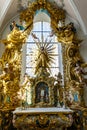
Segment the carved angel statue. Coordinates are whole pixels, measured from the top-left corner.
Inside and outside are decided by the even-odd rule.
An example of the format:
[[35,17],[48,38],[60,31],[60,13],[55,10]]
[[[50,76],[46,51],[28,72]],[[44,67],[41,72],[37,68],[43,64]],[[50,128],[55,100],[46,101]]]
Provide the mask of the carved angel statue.
[[76,63],[76,65],[73,71],[75,76],[76,76],[77,80],[81,83],[84,82],[84,74],[85,76],[87,72],[85,72],[84,68],[78,63]]
[[24,27],[22,25],[18,25],[15,21],[12,21],[11,25],[10,23],[10,29],[11,31],[16,28],[21,29],[19,30],[24,30]]
[[76,35],[76,30],[73,23],[71,22],[65,26],[61,27],[58,28],[58,41],[66,44],[73,43],[78,44],[83,40],[79,40]]
[[11,32],[7,37],[7,41],[17,44],[23,44],[26,40],[26,36],[27,36],[26,32],[22,31],[21,32],[18,28],[14,28],[12,32],[11,30]]
[[29,104],[27,103],[31,103],[31,86],[30,86],[32,81],[31,80],[27,73],[25,73],[24,78],[24,80],[22,84],[20,84],[20,92],[19,92],[21,97],[20,97],[22,102],[20,102],[24,104],[20,104],[25,106]]
[[21,90],[24,91],[25,91],[27,87],[28,87],[30,82],[29,83],[29,78],[28,74],[25,73],[24,77],[24,81],[23,82],[20,86]]

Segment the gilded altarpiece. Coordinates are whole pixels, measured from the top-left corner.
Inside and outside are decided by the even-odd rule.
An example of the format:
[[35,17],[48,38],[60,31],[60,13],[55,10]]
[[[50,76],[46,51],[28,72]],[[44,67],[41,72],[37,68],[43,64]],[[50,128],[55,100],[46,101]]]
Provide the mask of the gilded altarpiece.
[[[0,60],[2,71],[6,71],[1,75],[0,74],[0,78],[1,102],[0,100],[1,107],[1,111],[7,110],[8,117],[9,119],[10,113],[9,115],[8,109],[11,111],[16,108],[20,106],[20,99],[18,99],[18,91],[20,90],[20,86],[21,62],[21,50],[22,46],[26,41],[27,36],[29,35],[31,31],[33,26],[33,22],[35,11],[42,9],[44,9],[48,11],[50,15],[51,22],[51,26],[54,32],[57,37],[59,42],[61,42],[63,52],[64,80],[64,87],[59,89],[61,97],[57,98],[62,99],[65,108],[69,107],[73,109],[74,111],[77,107],[80,111],[85,111],[85,105],[83,97],[83,88],[86,84],[84,77],[85,74],[86,76],[86,72],[83,71],[86,66],[87,66],[84,62],[81,56],[80,57],[79,47],[82,40],[77,37],[77,33],[73,23],[72,22],[66,25],[65,22],[65,11],[59,7],[55,8],[51,3],[45,1],[38,0],[37,2],[33,2],[29,7],[20,14],[20,19],[21,23],[25,21],[26,25],[26,29],[23,31],[18,30],[20,29],[14,28],[13,30],[7,37],[5,40],[1,40],[2,44],[3,42],[5,46],[5,51],[2,56]],[[48,70],[42,70],[46,72],[42,74],[40,70],[39,77],[37,74],[35,78],[30,78],[30,80],[32,91],[32,103],[30,107],[54,107],[55,105],[54,91],[55,85],[54,86],[55,79],[54,77],[50,77],[47,71]],[[23,123],[23,120],[27,120],[28,118],[28,123],[34,123],[33,119],[35,119],[36,124],[34,124],[36,129],[45,129],[47,124],[48,129],[58,121],[59,123],[57,127],[63,124],[59,122],[59,118],[63,121],[64,121],[64,128],[69,127],[72,123],[72,118],[69,116],[72,116],[72,111],[66,112],[67,111],[54,113],[51,112],[51,114],[45,114],[43,111],[43,114],[39,113],[40,114],[29,118],[30,115],[26,115],[26,111],[21,111],[24,113],[18,113],[14,112],[14,117],[13,122],[14,126],[17,126],[20,130],[21,126],[19,127],[17,123]],[[5,126],[5,129],[8,130],[10,126],[4,124],[3,127]],[[83,125],[84,126],[86,112],[84,112]],[[59,21],[60,23],[61,21],[62,25],[60,28],[58,25]],[[25,129],[27,129],[27,126],[25,121]],[[2,127],[2,122],[3,120],[1,117],[1,125]],[[67,119],[67,125],[65,122]],[[33,129],[32,126],[31,124],[31,129]],[[54,118],[54,120],[52,116],[56,117]],[[1,114],[2,116],[2,111]]]

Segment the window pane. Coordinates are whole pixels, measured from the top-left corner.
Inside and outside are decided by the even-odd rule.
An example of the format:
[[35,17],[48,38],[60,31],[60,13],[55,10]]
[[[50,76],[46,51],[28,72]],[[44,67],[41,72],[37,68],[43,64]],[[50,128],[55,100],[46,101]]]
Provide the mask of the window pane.
[[36,57],[34,56],[26,56],[26,67],[35,67],[34,60],[35,62]]
[[46,39],[48,43],[51,39],[50,37],[49,39],[50,32],[43,32],[42,36],[43,34],[43,40],[45,43]]
[[53,76],[58,75],[59,69],[60,68],[51,68],[51,75]]
[[33,24],[33,30],[31,31],[41,31],[41,22],[37,22]]
[[43,31],[51,31],[51,28],[49,23],[47,22],[43,22]]
[[28,56],[26,56],[26,67],[31,67],[31,58]]
[[26,72],[29,76],[33,77],[34,76],[34,72],[33,68],[26,68]]
[[[54,74],[58,74],[59,70],[60,65],[59,67],[61,61],[59,57],[60,57],[61,49],[61,47],[59,43],[58,44],[56,40],[57,38],[55,35],[51,37],[51,31],[50,24],[46,22],[38,22],[34,24],[32,32],[36,35],[37,39],[34,40],[36,41],[34,41],[32,36],[30,35],[27,40],[28,42],[27,41],[26,52],[26,74],[27,72],[30,76],[34,76],[34,72],[35,66],[34,62],[36,57],[34,56],[36,56],[36,52],[37,46],[35,42],[39,42],[39,40],[42,44],[42,42],[50,42],[50,43],[48,47],[49,48],[55,48],[52,52],[52,53],[54,60],[53,59],[54,63],[51,64],[51,75],[54,76],[56,75]],[[46,40],[47,38],[47,41]]]
[[59,54],[58,47],[58,43],[56,43],[56,44],[52,42],[50,45],[51,46],[52,45],[54,49],[53,48],[53,53],[54,55],[58,55]]
[[27,46],[26,50],[26,54],[30,56],[37,47],[35,43],[28,43]]
[[54,61],[51,66],[54,67],[59,67],[59,62],[58,58],[59,60],[58,56],[54,56],[53,58],[54,58],[53,62]]
[[56,41],[57,37],[54,35],[52,38],[52,42],[57,42],[57,39]]
[[27,42],[34,42],[34,41],[31,35],[30,34],[27,40]]

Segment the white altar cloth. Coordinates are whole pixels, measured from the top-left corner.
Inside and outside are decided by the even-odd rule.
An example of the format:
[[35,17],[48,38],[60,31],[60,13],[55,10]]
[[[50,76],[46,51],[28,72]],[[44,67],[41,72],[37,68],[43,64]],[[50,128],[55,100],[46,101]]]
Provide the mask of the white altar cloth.
[[53,113],[58,112],[65,113],[63,112],[68,113],[69,112],[70,113],[74,112],[70,109],[68,108],[60,108],[54,107],[50,107],[48,108],[28,108],[24,109],[20,108],[16,108],[16,110],[12,112],[14,113],[12,114],[23,113],[51,113],[52,112]]

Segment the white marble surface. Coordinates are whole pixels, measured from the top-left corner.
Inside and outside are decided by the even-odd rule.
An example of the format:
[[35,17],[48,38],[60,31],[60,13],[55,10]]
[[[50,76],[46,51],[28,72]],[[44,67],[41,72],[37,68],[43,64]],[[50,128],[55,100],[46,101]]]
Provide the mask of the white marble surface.
[[63,108],[51,107],[47,108],[28,108],[24,109],[20,108],[16,108],[16,110],[12,112],[14,113],[12,114],[19,113],[42,113],[47,112],[48,113],[53,112],[51,113],[60,112],[64,112],[62,113],[67,112],[71,112],[69,113],[73,112],[71,109],[67,108],[68,109]]

